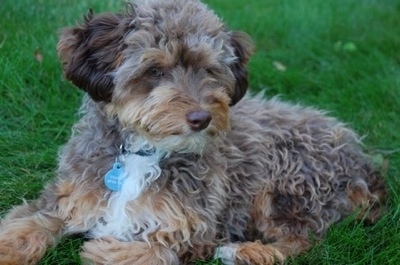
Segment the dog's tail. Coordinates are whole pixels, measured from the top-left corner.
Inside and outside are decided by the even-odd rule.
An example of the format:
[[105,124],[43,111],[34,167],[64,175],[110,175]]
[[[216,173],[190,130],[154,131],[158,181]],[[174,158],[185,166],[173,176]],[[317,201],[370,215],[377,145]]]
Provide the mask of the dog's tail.
[[357,219],[366,223],[373,223],[377,221],[383,214],[386,210],[386,201],[388,193],[382,174],[372,166],[368,166],[366,171],[370,171],[365,176],[365,178],[358,178],[354,179],[348,184],[347,193],[353,208],[353,209],[357,211]]

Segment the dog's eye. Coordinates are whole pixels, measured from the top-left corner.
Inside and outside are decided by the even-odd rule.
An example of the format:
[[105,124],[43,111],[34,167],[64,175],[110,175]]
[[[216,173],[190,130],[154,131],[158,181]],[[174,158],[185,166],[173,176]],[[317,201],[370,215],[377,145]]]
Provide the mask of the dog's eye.
[[206,68],[204,69],[207,74],[213,74],[213,70],[210,69],[210,68]]
[[220,73],[221,72],[220,69],[219,69],[215,67],[211,67],[207,68],[204,68],[205,73],[208,75],[216,75]]
[[162,69],[158,68],[151,68],[148,73],[148,75],[152,78],[159,78],[165,75],[164,71]]

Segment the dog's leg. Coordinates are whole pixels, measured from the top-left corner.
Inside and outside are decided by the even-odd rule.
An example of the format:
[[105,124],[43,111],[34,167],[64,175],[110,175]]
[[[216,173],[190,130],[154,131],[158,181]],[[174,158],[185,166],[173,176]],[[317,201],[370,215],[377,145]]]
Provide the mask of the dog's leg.
[[36,264],[42,257],[45,253],[48,247],[54,245],[61,228],[62,223],[59,219],[50,217],[38,209],[34,203],[28,204],[26,203],[15,208],[1,221],[0,230],[0,264],[15,265]]
[[86,185],[82,185],[83,181],[72,181],[79,178],[71,176],[71,178],[59,179],[59,181],[49,185],[38,199],[30,203],[26,203],[11,210],[0,223],[0,264],[14,264],[16,265],[35,264],[43,257],[48,247],[54,246],[59,238],[65,234],[72,234],[86,231],[94,224],[98,214],[101,202],[102,194],[102,190],[93,185],[89,187]]
[[274,201],[274,194],[270,193],[268,189],[263,189],[254,199],[253,204],[253,208],[251,212],[255,223],[249,224],[249,229],[254,231],[258,238],[264,240],[263,242],[259,240],[254,242],[234,243],[223,245],[216,249],[215,257],[220,259],[226,265],[264,265],[281,264],[289,257],[300,253],[310,248],[312,245],[307,236],[307,232],[299,233],[294,233],[292,229],[281,229],[290,226],[291,220],[283,221],[284,225],[283,227],[276,224],[270,217],[272,212]]
[[281,238],[276,242],[269,244],[264,244],[260,241],[235,244],[230,244],[219,247],[215,257],[220,259],[226,265],[266,265],[281,264],[285,261],[287,257],[298,254],[310,248],[311,244],[308,239],[300,236],[293,236],[295,235]]
[[85,264],[94,264],[98,265],[102,264],[135,265],[146,265],[150,264],[155,265],[164,265],[179,264],[179,259],[174,251],[160,244],[153,244],[139,241],[129,242],[122,242],[112,238],[102,238],[100,239],[96,239],[86,242],[83,247],[83,251],[81,254],[83,260]]
[[[267,241],[276,238],[275,242],[268,244],[264,244],[260,241],[237,244],[230,244],[224,245],[218,248],[215,256],[221,259],[225,265],[244,264],[270,264],[283,263],[288,257],[296,255],[309,249],[313,245],[307,236],[309,228],[302,226],[299,220],[297,228],[287,229],[293,225],[293,220],[282,215],[274,218],[287,225],[282,226],[278,225],[269,217],[272,212],[274,195],[265,190],[254,198],[254,208],[252,214],[256,221],[256,231]],[[382,179],[376,174],[372,172],[364,178],[354,178],[347,184],[346,193],[343,198],[344,204],[341,214],[345,216],[354,211],[359,211],[358,218],[370,222],[375,221],[382,213],[382,202],[386,195],[386,191]],[[302,233],[295,234],[296,230],[302,231]],[[331,222],[328,220],[327,225]]]

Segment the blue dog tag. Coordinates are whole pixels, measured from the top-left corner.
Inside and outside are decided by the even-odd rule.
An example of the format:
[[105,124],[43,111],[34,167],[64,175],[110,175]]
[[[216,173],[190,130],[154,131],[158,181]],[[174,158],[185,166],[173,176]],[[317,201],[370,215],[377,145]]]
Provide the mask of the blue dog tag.
[[104,182],[107,188],[113,191],[120,191],[122,187],[124,180],[124,170],[123,163],[119,162],[115,162],[111,170],[107,172],[107,173],[104,178]]

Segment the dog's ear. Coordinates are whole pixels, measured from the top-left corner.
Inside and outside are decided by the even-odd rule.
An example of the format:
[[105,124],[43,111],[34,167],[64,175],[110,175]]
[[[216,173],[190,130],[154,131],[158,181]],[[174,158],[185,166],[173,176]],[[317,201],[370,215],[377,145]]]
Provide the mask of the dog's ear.
[[123,38],[129,24],[123,21],[123,14],[117,14],[107,13],[96,15],[91,11],[85,16],[82,24],[76,27],[68,28],[61,31],[60,38],[57,47],[59,57],[63,65],[65,75],[73,84],[87,92],[95,101],[110,101],[114,85],[112,73],[115,68],[122,62],[122,50],[124,49]]
[[247,90],[248,84],[248,75],[246,66],[253,52],[254,47],[251,38],[246,33],[242,32],[234,31],[231,36],[231,44],[234,49],[235,55],[237,59],[230,67],[234,75],[236,82],[235,90],[231,96],[231,106],[235,105],[239,100],[243,98]]

